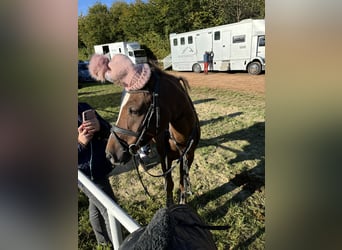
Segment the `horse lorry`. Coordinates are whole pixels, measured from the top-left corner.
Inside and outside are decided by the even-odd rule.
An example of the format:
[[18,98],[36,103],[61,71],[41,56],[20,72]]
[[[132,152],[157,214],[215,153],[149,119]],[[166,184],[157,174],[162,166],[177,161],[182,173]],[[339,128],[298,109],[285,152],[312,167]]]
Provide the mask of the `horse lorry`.
[[145,50],[141,48],[140,44],[137,42],[117,42],[113,43],[109,43],[97,45],[93,46],[96,54],[101,54],[106,55],[111,59],[114,55],[119,54],[123,54],[128,56],[134,64],[146,63],[147,62],[147,58]]
[[165,69],[171,66],[174,71],[186,71],[201,72],[204,68],[204,53],[207,52],[213,57],[209,64],[209,70],[218,71],[232,71],[236,70],[243,71],[248,71],[248,73],[256,75],[265,70],[265,23],[264,19],[246,19],[239,22],[181,33],[172,33],[169,35],[170,41],[171,54],[163,60]]

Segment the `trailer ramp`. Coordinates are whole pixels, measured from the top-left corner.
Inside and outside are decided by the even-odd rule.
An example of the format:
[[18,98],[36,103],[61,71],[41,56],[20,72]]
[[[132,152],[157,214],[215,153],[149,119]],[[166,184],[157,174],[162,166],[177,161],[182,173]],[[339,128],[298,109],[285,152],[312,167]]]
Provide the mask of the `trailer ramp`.
[[172,58],[170,53],[169,55],[165,57],[162,61],[163,61],[163,69],[165,70],[171,67],[172,65]]

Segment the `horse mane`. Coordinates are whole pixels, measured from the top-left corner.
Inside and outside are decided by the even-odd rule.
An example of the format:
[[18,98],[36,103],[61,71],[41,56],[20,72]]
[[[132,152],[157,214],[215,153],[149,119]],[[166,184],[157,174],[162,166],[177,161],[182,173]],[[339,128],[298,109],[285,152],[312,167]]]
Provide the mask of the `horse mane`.
[[191,90],[189,83],[187,79],[181,76],[178,77],[180,83],[181,83],[182,86],[186,93],[189,94],[190,88]]
[[181,76],[176,77],[176,76],[170,74],[160,68],[154,61],[150,60],[148,62],[150,66],[152,71],[156,72],[157,74],[161,76],[164,75],[166,78],[173,79],[172,83],[173,82],[178,83],[182,88],[187,95],[189,95],[189,91],[191,90],[189,83],[187,79]]

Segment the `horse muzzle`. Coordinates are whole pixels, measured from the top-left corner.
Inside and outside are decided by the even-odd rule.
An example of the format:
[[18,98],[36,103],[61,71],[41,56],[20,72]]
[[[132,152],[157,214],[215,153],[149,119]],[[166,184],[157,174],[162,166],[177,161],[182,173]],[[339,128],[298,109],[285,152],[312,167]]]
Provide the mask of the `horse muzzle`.
[[116,136],[112,136],[112,133],[108,140],[106,148],[106,157],[110,162],[113,166],[126,164],[131,158],[131,154],[130,154],[128,146],[127,147],[121,143],[120,142],[117,138]]
[[126,164],[131,158],[131,154],[127,151],[123,151],[119,150],[122,151],[118,153],[114,153],[107,151],[106,152],[106,157],[110,162],[113,166]]

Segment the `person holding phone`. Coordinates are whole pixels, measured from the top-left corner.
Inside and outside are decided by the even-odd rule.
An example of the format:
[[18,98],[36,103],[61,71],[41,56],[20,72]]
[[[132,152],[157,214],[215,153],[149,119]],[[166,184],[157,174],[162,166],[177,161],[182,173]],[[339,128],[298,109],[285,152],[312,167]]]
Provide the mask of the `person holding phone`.
[[[110,163],[106,158],[105,153],[105,149],[110,131],[111,125],[106,121],[88,104],[79,102],[78,105],[78,169],[80,170],[92,180],[96,186],[97,186],[109,196],[115,200],[114,194],[108,178],[107,176],[113,168]],[[106,208],[102,206],[92,194],[85,189],[84,192],[89,198],[89,219],[97,241],[99,245],[112,245],[110,229]]]

